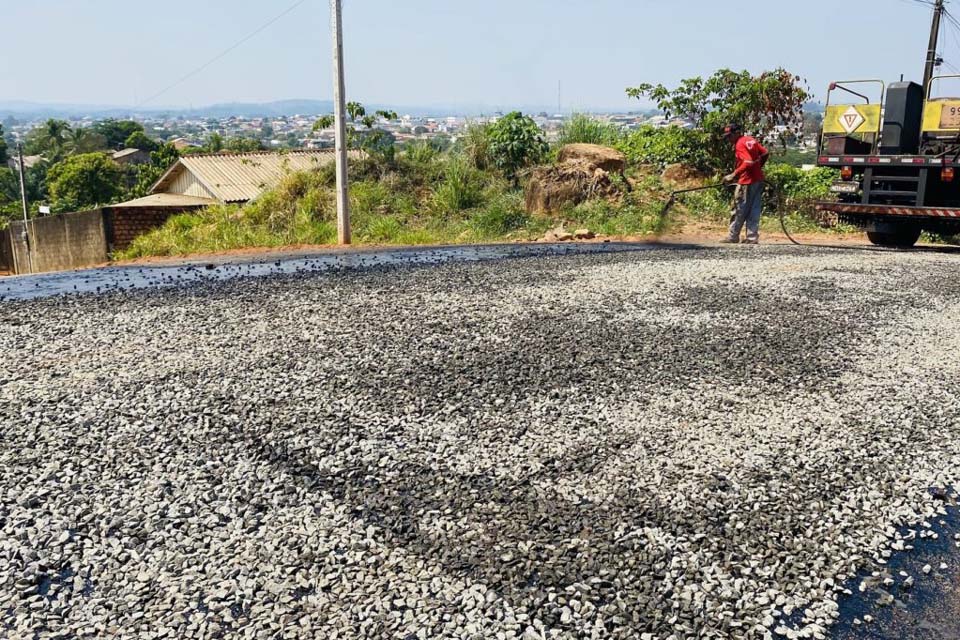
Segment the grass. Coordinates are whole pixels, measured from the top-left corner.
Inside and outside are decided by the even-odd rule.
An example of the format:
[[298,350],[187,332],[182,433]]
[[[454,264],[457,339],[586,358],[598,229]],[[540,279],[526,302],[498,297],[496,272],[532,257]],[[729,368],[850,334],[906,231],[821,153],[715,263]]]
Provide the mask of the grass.
[[558,147],[575,143],[583,143],[614,146],[623,136],[616,126],[602,122],[585,114],[574,114],[569,120],[564,123],[560,131]]
[[572,227],[585,228],[597,234],[616,236],[660,235],[679,227],[679,219],[662,215],[663,203],[659,201],[644,202],[634,196],[628,196],[622,204],[616,204],[603,200],[586,202],[571,210],[567,216]]
[[[463,154],[441,154],[427,145],[410,145],[388,170],[367,160],[351,164],[350,206],[355,239],[360,243],[410,245],[490,241],[529,236],[543,225],[533,225],[525,212],[522,194],[501,178],[478,168]],[[272,248],[295,245],[319,245],[336,243],[335,206],[333,195],[334,174],[327,168],[317,172],[288,175],[277,188],[244,207],[215,206],[201,211],[172,217],[163,227],[137,238],[128,249],[117,254],[120,259],[220,252],[251,247]]]
[[434,212],[441,216],[455,216],[461,212],[481,206],[485,202],[484,185],[484,176],[481,171],[468,165],[466,161],[458,156],[448,160],[439,185],[433,190],[431,198],[431,206]]

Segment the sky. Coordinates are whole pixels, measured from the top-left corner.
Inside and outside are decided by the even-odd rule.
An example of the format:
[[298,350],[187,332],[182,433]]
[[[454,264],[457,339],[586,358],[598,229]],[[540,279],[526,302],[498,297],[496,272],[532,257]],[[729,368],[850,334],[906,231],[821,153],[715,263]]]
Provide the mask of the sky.
[[[343,0],[347,97],[370,104],[421,106],[483,105],[497,108],[562,105],[564,110],[618,109],[639,106],[625,97],[624,88],[646,82],[674,84],[681,78],[707,74],[722,67],[760,71],[781,66],[803,77],[820,96],[830,80],[919,78],[922,72],[930,19],[930,10],[912,0],[685,0]],[[278,21],[207,68],[169,90],[165,89],[234,45],[294,4],[289,0],[0,0],[4,26],[4,55],[0,57],[0,101],[157,107],[197,107],[224,102],[265,102],[286,99],[329,99],[332,93],[331,46],[328,0],[305,0]],[[950,27],[942,39],[944,56],[960,69],[960,36]]]

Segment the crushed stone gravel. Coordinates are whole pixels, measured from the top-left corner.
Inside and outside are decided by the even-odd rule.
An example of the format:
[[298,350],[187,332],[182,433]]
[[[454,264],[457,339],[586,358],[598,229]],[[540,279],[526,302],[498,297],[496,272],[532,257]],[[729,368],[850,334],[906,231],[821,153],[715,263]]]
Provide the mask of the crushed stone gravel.
[[826,638],[838,615],[838,603],[856,576],[877,571],[912,542],[903,531],[926,531],[956,491],[960,469],[960,285],[954,255],[763,248],[529,258],[424,267],[377,267],[323,274],[302,273],[0,304],[0,636],[6,637],[536,639]]

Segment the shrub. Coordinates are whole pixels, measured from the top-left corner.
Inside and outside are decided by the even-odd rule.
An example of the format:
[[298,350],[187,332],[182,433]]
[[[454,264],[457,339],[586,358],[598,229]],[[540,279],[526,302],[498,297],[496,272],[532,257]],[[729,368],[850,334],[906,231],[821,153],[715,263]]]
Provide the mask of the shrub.
[[533,119],[518,112],[512,112],[499,120],[491,126],[489,131],[490,145],[490,154],[495,166],[507,177],[516,183],[519,171],[539,163],[544,159],[549,150],[542,131]]
[[471,123],[467,127],[461,142],[463,154],[476,169],[483,171],[493,168],[494,164],[490,149],[491,137],[491,125]]
[[701,132],[690,130],[675,126],[660,128],[645,126],[622,138],[615,146],[625,154],[631,163],[642,164],[653,164],[662,167],[677,163],[683,163],[699,169],[709,169],[712,165],[704,144],[705,134]]
[[426,141],[414,141],[405,146],[403,152],[403,157],[413,163],[419,165],[424,165],[429,164],[436,160],[440,152],[432,145]]
[[441,184],[433,190],[432,199],[432,204],[435,211],[442,214],[454,214],[480,205],[483,200],[483,184],[482,175],[465,161],[459,158],[453,158],[447,162],[443,175]]
[[769,164],[765,169],[766,179],[768,187],[768,197],[781,202],[823,198],[829,194],[831,186],[836,178],[836,171],[825,168],[819,168],[807,171],[785,164]]
[[812,220],[820,220],[813,203],[830,195],[830,187],[837,178],[837,171],[826,168],[818,168],[808,171],[784,164],[771,164],[766,167],[767,195],[768,211],[783,211],[788,214],[797,214]]

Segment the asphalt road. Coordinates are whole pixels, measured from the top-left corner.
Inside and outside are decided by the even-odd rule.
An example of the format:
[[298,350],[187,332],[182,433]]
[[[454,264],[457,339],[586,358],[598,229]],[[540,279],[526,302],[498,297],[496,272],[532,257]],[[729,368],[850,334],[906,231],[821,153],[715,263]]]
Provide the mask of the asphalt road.
[[0,637],[284,638],[957,638],[958,534],[955,505],[960,469],[960,255],[736,247],[516,257],[482,256],[480,262],[381,260],[230,273],[229,277],[168,277],[84,294],[0,302]]

